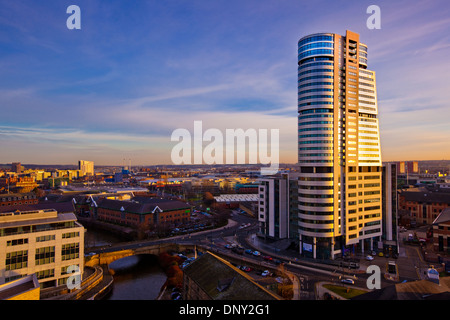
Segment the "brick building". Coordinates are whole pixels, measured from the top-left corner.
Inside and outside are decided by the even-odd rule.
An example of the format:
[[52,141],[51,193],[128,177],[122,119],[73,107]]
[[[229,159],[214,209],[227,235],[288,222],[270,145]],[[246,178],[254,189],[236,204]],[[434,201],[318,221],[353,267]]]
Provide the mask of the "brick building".
[[399,194],[399,209],[409,213],[411,220],[416,222],[418,224],[432,224],[439,214],[445,209],[450,207],[450,193],[446,192],[417,191],[404,191]]
[[39,202],[35,193],[10,193],[8,194],[0,194],[0,207],[10,207],[20,205],[36,204]]
[[433,222],[433,250],[437,253],[450,253],[450,207],[441,212],[437,218]]
[[124,200],[100,199],[91,205],[91,216],[98,220],[136,228],[143,227],[147,227],[153,225],[177,225],[189,221],[191,212],[191,206],[181,201],[144,197],[135,197],[130,200]]

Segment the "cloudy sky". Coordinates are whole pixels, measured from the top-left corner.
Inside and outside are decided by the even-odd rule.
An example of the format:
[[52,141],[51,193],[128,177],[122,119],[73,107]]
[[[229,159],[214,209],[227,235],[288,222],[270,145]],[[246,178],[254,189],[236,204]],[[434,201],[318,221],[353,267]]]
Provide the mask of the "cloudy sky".
[[[133,164],[145,165],[171,163],[171,151],[176,143],[171,141],[171,133],[179,127],[193,132],[194,120],[202,121],[203,129],[216,128],[224,132],[227,128],[280,129],[280,162],[296,163],[297,159],[297,40],[310,33],[331,32],[344,35],[347,29],[359,33],[361,41],[369,46],[369,69],[376,71],[383,161],[450,159],[450,4],[446,0],[420,1],[371,1],[237,0],[110,0],[50,0],[46,1],[24,0],[0,1],[0,163],[76,164],[79,159],[93,160],[98,165],[121,165],[124,159],[132,159]],[[70,30],[66,27],[67,7],[74,4],[81,8],[81,30]],[[373,3],[381,8],[381,30],[369,30],[365,24],[369,16],[365,11]]]

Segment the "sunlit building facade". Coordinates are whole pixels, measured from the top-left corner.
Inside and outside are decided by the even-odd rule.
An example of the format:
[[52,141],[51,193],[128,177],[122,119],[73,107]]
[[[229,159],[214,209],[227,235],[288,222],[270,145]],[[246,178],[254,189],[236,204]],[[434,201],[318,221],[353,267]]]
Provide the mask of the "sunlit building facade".
[[76,216],[72,213],[59,213],[51,208],[46,210],[20,211],[9,212],[0,214],[0,285],[31,275],[35,273],[41,288],[53,287],[65,284],[68,278],[72,275],[67,268],[78,269],[82,274],[84,267],[84,227],[77,222]]
[[358,34],[348,31],[345,36],[331,33],[322,33],[305,36],[298,41],[298,155],[300,175],[298,185],[298,226],[300,253],[315,258],[334,258],[338,255],[357,250],[372,250],[381,239],[382,231],[381,171],[382,165],[381,158],[375,72],[368,69],[368,47],[360,42]]

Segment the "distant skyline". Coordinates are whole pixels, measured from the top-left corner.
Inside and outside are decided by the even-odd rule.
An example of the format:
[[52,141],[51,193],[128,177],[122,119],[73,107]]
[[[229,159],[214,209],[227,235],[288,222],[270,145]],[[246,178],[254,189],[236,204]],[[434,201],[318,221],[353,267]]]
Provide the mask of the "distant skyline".
[[[450,159],[450,60],[450,4],[445,1],[346,1],[260,0],[126,1],[122,0],[110,1],[89,0],[63,1],[0,0],[0,150],[0,163],[20,162],[24,164],[75,164],[81,159],[91,160],[97,165],[121,165],[124,159],[131,159],[133,165],[171,164],[170,153],[176,143],[170,141],[171,133],[178,128],[193,129],[194,121],[201,120],[205,130],[209,128],[225,129],[230,128],[280,129],[280,163],[297,163],[297,41],[305,35],[321,32],[345,34],[346,29],[359,33],[361,42],[368,45],[369,69],[376,72],[382,155],[382,161]],[[71,3],[81,7],[81,30],[68,30],[66,9]],[[377,4],[381,10],[381,30],[369,30],[366,26],[368,5]]]

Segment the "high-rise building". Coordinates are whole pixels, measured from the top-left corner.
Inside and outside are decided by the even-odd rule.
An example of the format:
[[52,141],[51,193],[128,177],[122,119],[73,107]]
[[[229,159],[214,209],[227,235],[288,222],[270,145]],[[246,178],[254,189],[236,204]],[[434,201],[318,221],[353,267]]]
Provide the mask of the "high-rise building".
[[23,168],[22,167],[21,163],[19,162],[15,162],[17,163],[12,163],[11,166],[11,171],[17,173],[21,173]]
[[298,151],[300,172],[299,181],[298,215],[300,252],[315,258],[334,258],[336,254],[373,249],[381,241],[382,225],[381,177],[382,173],[375,72],[368,69],[368,47],[359,41],[359,35],[348,30],[344,36],[331,33],[322,33],[305,36],[298,41]]
[[78,166],[80,171],[80,175],[82,176],[89,175],[94,175],[94,163],[93,161],[79,160],[78,162]]

